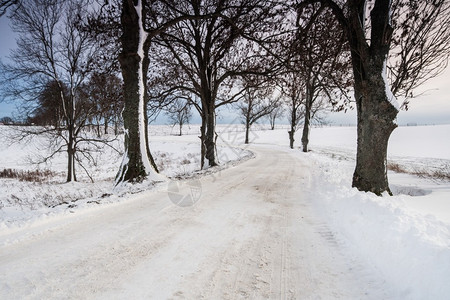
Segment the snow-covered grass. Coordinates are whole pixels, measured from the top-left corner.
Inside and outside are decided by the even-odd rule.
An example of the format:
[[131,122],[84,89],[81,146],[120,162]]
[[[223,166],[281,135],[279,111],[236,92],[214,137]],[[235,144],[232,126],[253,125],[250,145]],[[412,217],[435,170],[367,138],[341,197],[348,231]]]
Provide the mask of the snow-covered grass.
[[[39,182],[21,180],[17,178],[0,178],[0,228],[15,227],[32,223],[37,220],[61,213],[69,213],[78,207],[90,207],[103,203],[109,203],[123,200],[129,193],[136,193],[151,188],[155,188],[154,184],[147,182],[138,185],[124,184],[118,187],[114,187],[114,179],[120,166],[123,147],[123,135],[111,144],[114,148],[104,145],[91,154],[94,161],[87,166],[90,175],[94,180],[93,184],[82,168],[77,168],[77,176],[78,182],[65,183],[67,161],[65,153],[58,154],[51,160],[45,163],[37,164],[41,157],[49,154],[47,137],[41,136],[21,141],[13,140],[16,133],[14,127],[0,126],[0,137],[3,142],[0,146],[0,171],[11,170],[17,173],[39,170],[50,172],[54,176],[42,178]],[[248,159],[252,156],[250,152],[223,142],[218,145],[218,156],[221,167],[210,170],[200,170],[200,145],[198,136],[199,126],[186,127],[188,135],[178,136],[172,134],[173,128],[169,126],[152,126],[150,130],[150,138],[151,150],[161,174],[169,180],[190,177],[199,174],[211,174],[240,161]]]
[[[389,165],[400,172],[388,171],[390,183],[394,196],[380,197],[351,188],[351,179],[355,163],[356,145],[356,127],[334,127],[312,128],[311,133],[310,153],[302,153],[299,149],[301,137],[296,135],[296,149],[290,151],[287,129],[283,128],[272,131],[263,126],[254,129],[249,137],[253,147],[282,151],[292,154],[308,168],[310,185],[302,187],[334,236],[348,253],[377,270],[388,284],[395,287],[397,299],[448,299],[450,295],[448,280],[450,276],[450,181],[444,177],[440,178],[432,176],[438,171],[448,174],[450,163],[450,125],[416,127],[399,127],[393,132],[389,145]],[[90,209],[99,207],[99,203],[126,201],[128,195],[150,188],[161,189],[162,185],[123,186],[114,190],[113,181],[120,164],[121,155],[106,147],[103,152],[96,155],[97,165],[90,167],[96,183],[90,183],[79,169],[80,183],[64,183],[65,156],[58,157],[50,164],[39,167],[45,170],[50,170],[58,175],[47,182],[36,183],[0,178],[0,235],[39,221],[55,214],[61,217],[81,208]],[[150,126],[150,144],[158,166],[164,176],[173,178],[198,176],[221,175],[210,171],[199,171],[199,126],[192,125],[184,128],[186,135],[176,136],[178,129],[167,126]],[[242,143],[244,136],[243,127],[239,125],[219,125],[217,130],[219,158],[223,168],[252,156]],[[31,170],[37,166],[29,166],[29,155],[37,151],[43,151],[44,141],[38,139],[30,143],[19,143],[9,146],[5,143],[0,144],[0,169]],[[9,127],[0,126],[0,135],[9,132]],[[408,173],[429,174],[423,177]],[[119,139],[117,147],[122,145]]]

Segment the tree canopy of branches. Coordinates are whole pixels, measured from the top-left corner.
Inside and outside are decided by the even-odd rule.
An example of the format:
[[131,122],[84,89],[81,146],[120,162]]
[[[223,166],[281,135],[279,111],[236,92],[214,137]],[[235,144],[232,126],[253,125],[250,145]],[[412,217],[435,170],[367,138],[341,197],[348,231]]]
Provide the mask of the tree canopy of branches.
[[182,99],[176,99],[169,104],[166,110],[166,114],[168,115],[170,121],[173,126],[178,125],[179,127],[179,135],[181,136],[182,135],[182,131],[183,125],[188,124],[189,124],[190,120],[192,116],[191,108],[191,104],[190,101],[185,101]]
[[287,116],[290,127],[290,130],[288,131],[290,144],[290,148],[293,149],[295,140],[294,137],[297,130],[300,121],[304,116],[304,110],[301,109],[304,103],[305,82],[302,76],[299,72],[288,72],[280,76],[278,80],[278,85],[280,89],[281,93],[281,97],[285,104],[287,111]]
[[148,143],[148,121],[147,110],[148,94],[147,80],[150,61],[149,52],[152,40],[166,31],[169,31],[180,24],[192,20],[196,22],[212,17],[209,11],[194,10],[194,6],[210,7],[210,5],[201,1],[150,1],[140,0],[136,2],[129,0],[123,0],[121,10],[121,21],[122,31],[121,42],[122,48],[119,59],[124,81],[124,105],[123,115],[125,134],[125,152],[122,164],[116,178],[116,183],[127,181],[138,181],[148,178],[155,181],[163,179],[158,174],[157,168],[151,155]]
[[68,95],[67,87],[63,84],[59,83],[55,81],[49,81],[42,91],[38,96],[36,108],[31,111],[26,123],[42,126],[53,126],[58,129],[63,122],[63,114],[64,106],[61,100],[61,94],[63,94],[67,99]]
[[[427,73],[427,68],[446,65],[448,58],[450,23],[448,19],[450,3],[444,0],[430,1],[375,0],[371,1],[349,0],[345,1],[317,0],[303,0],[298,7],[300,16],[306,14],[316,5],[329,8],[342,28],[349,44],[354,78],[354,89],[357,112],[358,136],[356,166],[353,178],[353,186],[363,191],[370,191],[380,196],[384,191],[390,193],[386,168],[387,146],[390,135],[396,127],[395,120],[399,110],[399,105],[392,91],[399,95],[410,95],[410,91],[431,76],[436,76],[435,72]],[[392,57],[391,72],[394,76],[392,90],[387,79],[387,66],[391,47],[397,49]],[[435,71],[443,71],[437,67]]]
[[19,2],[19,0],[0,0],[0,17],[6,14],[8,10],[12,7],[16,6]]
[[163,33],[158,40],[158,45],[167,50],[160,57],[161,67],[168,71],[169,78],[160,81],[167,85],[167,94],[176,93],[196,96],[189,98],[200,100],[194,105],[202,117],[201,136],[202,157],[201,162],[202,168],[206,159],[208,166],[217,166],[215,125],[216,119],[216,109],[224,105],[236,102],[242,95],[245,90],[236,88],[240,76],[247,74],[264,72],[269,66],[267,61],[263,67],[261,63],[261,58],[266,53],[253,42],[242,38],[242,32],[251,32],[257,30],[257,24],[261,24],[270,10],[266,1],[255,0],[247,1],[188,1],[187,6],[194,16],[210,15],[210,18],[184,20],[173,26]]
[[397,0],[393,2],[391,13],[392,17],[391,21],[394,29],[389,56],[387,63],[388,73],[393,94],[403,100],[402,106],[408,109],[408,104],[410,99],[417,96],[415,92],[416,88],[420,86],[428,80],[441,74],[448,64],[448,59],[450,55],[450,3],[447,1],[415,1]]
[[103,129],[105,134],[108,134],[109,124],[114,124],[114,134],[118,136],[119,130],[119,125],[121,125],[121,117],[120,115],[123,109],[123,84],[120,78],[113,74],[98,73],[94,73],[91,77],[87,86],[86,87],[89,99],[91,103],[93,111],[93,119],[90,123],[97,124],[97,134],[100,138],[101,134],[100,128],[103,123]]
[[[301,15],[297,20],[297,32],[293,48],[294,53],[292,58],[291,67],[294,71],[298,72],[305,82],[304,102],[303,109],[304,114],[303,119],[302,144],[303,152],[308,152],[310,126],[312,119],[319,116],[318,111],[328,109],[331,105],[335,107],[342,102],[340,99],[344,98],[348,103],[348,89],[351,85],[350,70],[350,66],[348,57],[345,38],[340,28],[334,25],[334,19],[330,11],[325,10],[320,13],[320,9],[311,10],[311,17],[307,17],[306,23]],[[314,14],[318,14],[312,23],[307,20],[314,16]]]
[[241,100],[237,102],[236,106],[245,126],[245,144],[249,144],[249,133],[252,125],[262,118],[268,115],[279,107],[279,99],[274,100],[273,94],[274,90],[273,88],[263,85],[253,78],[247,76],[243,78],[244,89],[245,89]]
[[271,130],[275,130],[275,126],[278,119],[283,117],[285,112],[285,107],[282,102],[283,101],[277,101],[275,106],[273,110],[267,115],[267,118],[269,121],[270,126]]

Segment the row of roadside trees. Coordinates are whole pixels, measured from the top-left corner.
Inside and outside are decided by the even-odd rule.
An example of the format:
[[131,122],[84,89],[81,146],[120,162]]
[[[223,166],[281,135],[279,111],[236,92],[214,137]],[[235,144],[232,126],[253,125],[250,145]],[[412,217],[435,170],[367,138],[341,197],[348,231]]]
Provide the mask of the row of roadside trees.
[[[324,106],[340,111],[354,105],[358,114],[358,150],[353,185],[359,189],[376,193],[390,192],[386,174],[387,145],[400,105],[406,107],[414,89],[426,80],[439,74],[448,62],[450,42],[450,4],[442,0],[429,1],[385,0],[364,1],[356,0],[309,0],[275,1],[251,0],[154,0],[122,0],[93,2],[86,0],[53,1],[49,0],[1,0],[0,14],[9,9],[14,29],[19,33],[18,48],[11,56],[12,64],[1,64],[4,83],[15,83],[3,89],[4,95],[36,101],[51,84],[59,92],[54,99],[59,99],[57,123],[64,125],[63,136],[68,157],[68,181],[74,180],[73,154],[81,141],[82,125],[103,122],[108,125],[123,105],[122,117],[125,135],[125,154],[115,183],[160,178],[149,147],[148,136],[149,109],[164,109],[177,113],[182,122],[188,118],[190,107],[196,109],[201,117],[201,166],[217,166],[215,125],[217,109],[232,104],[244,117],[247,128],[267,114],[274,121],[283,101],[291,125],[290,132],[291,145],[300,120],[303,120],[302,141],[303,150],[307,152],[310,122]],[[107,95],[114,101],[88,106],[85,99],[91,100],[120,85],[121,93]],[[94,120],[80,111],[94,111]]]

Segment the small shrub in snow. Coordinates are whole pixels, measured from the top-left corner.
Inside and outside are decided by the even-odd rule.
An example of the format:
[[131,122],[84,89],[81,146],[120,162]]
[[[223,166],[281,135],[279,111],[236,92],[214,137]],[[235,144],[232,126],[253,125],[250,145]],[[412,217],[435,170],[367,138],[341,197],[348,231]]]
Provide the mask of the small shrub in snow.
[[419,177],[424,178],[429,178],[437,180],[444,180],[442,181],[450,180],[450,166],[448,165],[444,165],[444,166],[432,169],[421,169],[417,168],[411,173]]
[[387,166],[388,170],[398,173],[404,173],[414,175],[423,178],[428,178],[438,180],[450,180],[450,165],[445,165],[441,167],[435,168],[430,167],[426,168],[415,167],[414,169],[410,170],[403,166],[397,163],[389,162]]
[[387,169],[394,172],[399,173],[408,173],[408,171],[397,163],[389,162],[387,166]]
[[182,160],[180,164],[185,165],[189,164],[192,162],[190,160],[185,158],[185,159]]
[[41,170],[27,171],[11,169],[5,169],[1,171],[0,172],[0,178],[4,178],[17,179],[20,181],[35,182],[43,182],[47,180],[51,177],[55,176],[55,172],[54,172],[50,170]]
[[450,165],[445,165],[440,169],[433,172],[433,177],[442,180],[450,180]]

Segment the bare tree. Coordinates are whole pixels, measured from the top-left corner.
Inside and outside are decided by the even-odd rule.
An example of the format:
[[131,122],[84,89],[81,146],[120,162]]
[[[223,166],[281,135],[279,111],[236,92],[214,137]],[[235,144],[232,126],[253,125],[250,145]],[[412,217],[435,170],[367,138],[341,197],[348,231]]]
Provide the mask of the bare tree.
[[[395,120],[399,110],[399,105],[389,85],[387,78],[387,67],[390,49],[395,45],[406,45],[399,41],[411,39],[411,44],[417,44],[418,39],[408,35],[410,33],[423,34],[418,45],[413,48],[421,51],[413,51],[410,56],[407,51],[400,55],[400,60],[405,62],[393,65],[401,69],[392,72],[400,77],[414,78],[416,75],[409,75],[411,66],[406,61],[414,61],[416,56],[420,56],[423,61],[447,62],[449,39],[445,37],[450,33],[450,24],[448,20],[450,3],[444,0],[432,1],[421,1],[420,12],[418,1],[396,1],[384,0],[366,1],[352,0],[342,1],[320,0],[303,0],[298,7],[300,16],[315,3],[330,9],[343,30],[349,43],[354,77],[354,89],[358,119],[358,136],[356,166],[353,178],[353,186],[363,191],[369,191],[379,195],[385,192],[391,193],[389,187],[386,167],[387,147],[389,138],[393,130],[397,127]],[[409,91],[420,82],[420,76],[410,82],[403,81],[404,85],[396,83],[393,87],[400,86],[398,90]],[[419,66],[416,73],[420,70],[426,71],[426,67],[433,66],[433,62],[424,64],[414,64]],[[429,46],[423,41],[436,42],[438,51]],[[429,78],[425,72],[421,74],[422,79]],[[442,30],[429,30],[425,28],[442,28]],[[417,19],[417,23],[413,23],[409,18]],[[414,24],[417,29],[410,28]],[[426,11],[422,16],[421,11]],[[399,9],[394,9],[398,5]]]
[[[104,133],[104,134],[108,134],[109,125],[114,124],[114,132],[117,136],[121,117],[120,115],[123,108],[123,84],[120,78],[113,74],[98,73],[94,73],[91,77],[86,87],[89,99],[94,110],[92,123],[96,124],[98,138]],[[103,130],[100,129],[103,124]]]
[[173,126],[178,125],[179,127],[179,136],[183,135],[182,134],[182,129],[183,125],[188,124],[189,124],[190,120],[192,117],[191,107],[191,103],[189,101],[185,101],[179,98],[171,102],[166,110],[166,112]]
[[256,123],[260,119],[268,115],[279,106],[278,99],[273,97],[273,88],[264,86],[256,79],[245,76],[243,81],[244,91],[242,98],[235,104],[241,116],[246,129],[245,138],[245,144],[249,144],[249,133],[252,125]]
[[[294,53],[292,59],[292,68],[301,74],[305,82],[304,117],[302,136],[301,140],[303,152],[308,152],[308,147],[311,122],[318,111],[328,109],[332,106],[337,106],[340,99],[344,98],[349,99],[348,94],[348,89],[351,85],[352,81],[349,75],[350,71],[350,65],[345,37],[340,29],[334,25],[334,20],[332,15],[329,11],[325,11],[316,16],[313,23],[307,22],[302,22],[302,18],[297,18],[297,33],[293,49]],[[312,11],[311,14],[316,14],[321,8]]]
[[239,76],[251,73],[264,72],[257,65],[265,51],[256,49],[256,44],[242,38],[242,33],[254,30],[263,18],[268,6],[266,1],[255,0],[247,1],[189,1],[188,8],[196,15],[211,15],[211,18],[190,20],[179,23],[168,30],[162,35],[159,43],[170,51],[171,59],[165,61],[172,64],[172,74],[176,74],[177,82],[173,85],[172,90],[183,90],[187,93],[195,94],[200,103],[194,103],[202,118],[201,135],[202,158],[201,162],[202,168],[206,159],[209,166],[217,166],[215,136],[216,109],[221,106],[237,102],[244,90],[237,90],[233,88]]
[[275,128],[276,121],[280,118],[282,118],[285,112],[285,108],[279,97],[277,100],[274,108],[268,115],[269,122],[271,130],[274,130]]
[[60,128],[64,122],[63,116],[64,106],[63,102],[61,100],[61,95],[62,93],[66,99],[68,96],[68,91],[66,85],[57,82],[53,80],[47,83],[47,84],[40,93],[37,98],[36,104],[35,108],[30,111],[27,119],[29,124],[37,125],[42,126],[54,126],[54,128]]
[[121,67],[124,84],[124,109],[122,114],[124,122],[125,135],[124,139],[125,143],[125,151],[121,166],[116,177],[116,184],[126,181],[140,181],[152,174],[152,179],[157,179],[158,170],[150,152],[148,144],[147,122],[146,105],[145,101],[146,95],[146,82],[148,66],[148,51],[151,37],[145,27],[145,20],[148,8],[146,0],[140,0],[136,2],[129,0],[123,0],[121,16],[122,32],[121,40],[122,48],[119,59]]
[[136,1],[124,0],[121,3],[121,41],[122,49],[119,57],[124,83],[124,95],[125,105],[122,113],[125,131],[125,152],[122,163],[116,178],[116,184],[126,181],[133,182],[142,180],[148,177],[152,180],[162,180],[150,151],[148,140],[148,128],[147,103],[149,99],[148,94],[147,80],[149,64],[149,51],[152,39],[181,22],[188,20],[199,20],[212,17],[209,13],[204,14],[192,10],[189,1],[166,1],[162,0],[152,1],[140,0]]
[[299,72],[292,71],[284,74],[279,78],[278,83],[281,91],[281,95],[282,99],[284,99],[287,110],[287,115],[290,126],[290,130],[288,131],[290,144],[290,148],[293,149],[295,140],[294,137],[297,130],[300,121],[304,116],[304,110],[301,109],[304,104],[305,81],[303,77]]
[[54,104],[54,108],[51,126],[47,126],[31,129],[22,133],[27,134],[47,134],[53,146],[53,151],[46,159],[53,157],[57,152],[67,152],[67,181],[76,181],[75,166],[77,162],[81,164],[83,153],[78,151],[83,143],[91,143],[95,141],[86,135],[83,130],[88,123],[92,110],[85,93],[85,84],[91,71],[89,67],[96,58],[97,45],[93,43],[84,32],[80,31],[78,25],[81,19],[86,13],[86,4],[82,1],[58,1],[32,0],[17,6],[11,15],[13,28],[19,35],[17,42],[18,49],[13,51],[11,55],[12,64],[1,64],[3,79],[3,86],[4,96],[16,99],[23,99],[35,103],[36,95]]

